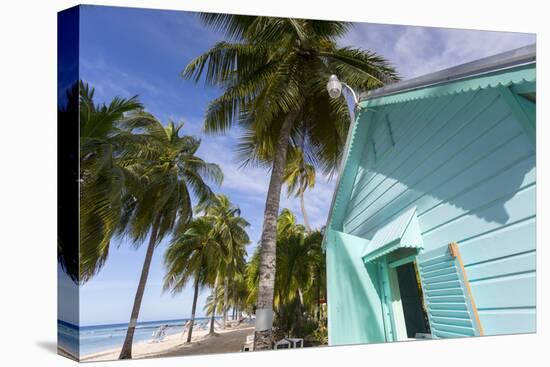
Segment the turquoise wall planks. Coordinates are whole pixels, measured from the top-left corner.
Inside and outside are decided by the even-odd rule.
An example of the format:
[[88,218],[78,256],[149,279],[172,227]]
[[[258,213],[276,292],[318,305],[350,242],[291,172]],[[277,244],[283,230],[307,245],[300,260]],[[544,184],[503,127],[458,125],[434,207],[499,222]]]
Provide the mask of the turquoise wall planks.
[[367,244],[365,240],[336,231],[330,230],[326,251],[327,255],[327,288],[328,296],[329,344],[351,344],[377,342],[385,341],[384,325],[379,295],[377,269],[375,265],[365,266],[361,257],[363,249]]
[[[377,272],[364,270],[352,259],[385,225],[415,206],[425,251],[418,257],[430,319],[435,337],[450,337],[476,335],[468,299],[453,261],[448,258],[447,246],[451,241],[458,243],[485,335],[535,331],[535,223],[536,163],[534,139],[535,104],[514,93],[535,90],[535,64],[445,84],[411,92],[397,93],[361,103],[366,110],[357,120],[357,130],[344,179],[347,183],[347,195],[331,215],[339,220],[327,257],[329,261],[329,332],[332,344],[375,342],[383,341],[383,319],[377,317],[377,333],[355,340],[342,334],[348,328],[357,328],[351,322],[334,314],[334,304],[350,303],[347,308],[360,308],[363,301],[373,309],[383,307],[376,290]],[[346,295],[336,286],[353,276],[361,285],[369,276],[372,284],[368,296]]]

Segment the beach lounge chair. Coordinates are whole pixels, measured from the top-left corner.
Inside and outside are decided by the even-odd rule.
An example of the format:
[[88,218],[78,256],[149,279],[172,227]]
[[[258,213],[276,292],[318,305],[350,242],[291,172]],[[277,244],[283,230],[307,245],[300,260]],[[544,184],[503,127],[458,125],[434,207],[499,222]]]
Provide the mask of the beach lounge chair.
[[283,349],[290,349],[292,346],[291,342],[286,339],[282,339],[275,343],[274,350]]
[[303,348],[304,342],[303,343],[303,338],[284,338],[291,343],[291,348],[295,349],[296,348]]
[[162,342],[166,335],[166,330],[168,327],[168,325],[162,325],[154,331],[152,335],[153,338],[151,342]]

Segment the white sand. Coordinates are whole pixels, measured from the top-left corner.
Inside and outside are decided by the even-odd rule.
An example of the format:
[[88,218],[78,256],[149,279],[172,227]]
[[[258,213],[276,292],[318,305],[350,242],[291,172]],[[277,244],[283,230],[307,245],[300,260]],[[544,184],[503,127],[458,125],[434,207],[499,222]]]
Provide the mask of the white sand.
[[[217,350],[216,344],[224,344],[217,341],[232,339],[232,347],[237,350],[227,350],[227,352],[238,352],[241,343],[240,340],[244,343],[246,334],[254,332],[254,327],[249,324],[242,324],[238,326],[226,328],[225,330],[217,329],[215,330],[218,336],[208,336],[209,330],[193,330],[192,339],[191,343],[186,343],[187,336],[187,332],[183,335],[180,333],[169,335],[161,342],[142,341],[134,344],[132,351],[132,358],[135,359],[166,355],[176,355],[193,354],[194,349],[197,349],[197,354],[226,352],[226,350]],[[109,350],[91,354],[82,357],[80,361],[99,361],[114,360],[118,359],[121,348],[117,347]],[[205,349],[203,342],[209,339],[213,339],[211,343],[207,343],[212,347]],[[233,337],[228,334],[234,333]]]

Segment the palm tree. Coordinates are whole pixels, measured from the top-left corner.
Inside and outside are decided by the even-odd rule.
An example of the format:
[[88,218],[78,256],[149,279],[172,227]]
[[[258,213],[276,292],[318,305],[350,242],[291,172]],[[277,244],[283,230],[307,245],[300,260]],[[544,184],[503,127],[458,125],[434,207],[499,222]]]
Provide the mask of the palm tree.
[[128,99],[116,97],[108,104],[94,104],[94,89],[87,84],[81,81],[78,88],[72,90],[72,95],[68,97],[69,101],[79,96],[80,132],[80,237],[78,261],[80,270],[69,271],[72,278],[85,283],[103,266],[108,254],[110,242],[119,225],[122,212],[122,197],[129,181],[133,180],[131,171],[124,166],[124,162],[121,158],[128,144],[132,143],[139,147],[139,142],[135,140],[133,135],[127,131],[128,113],[134,112],[136,117],[142,106],[135,97]]
[[330,21],[218,14],[201,14],[203,21],[208,25],[225,32],[231,42],[221,42],[188,64],[182,75],[197,82],[204,76],[205,83],[225,89],[223,94],[211,102],[206,113],[205,128],[206,132],[223,132],[237,124],[246,131],[239,149],[244,163],[257,163],[271,167],[271,175],[267,195],[261,239],[260,274],[256,319],[255,349],[270,349],[272,345],[271,334],[276,262],[276,227],[283,176],[289,147],[302,147],[307,160],[327,173],[333,173],[341,156],[350,117],[344,98],[331,100],[324,89],[330,74],[336,74],[352,87],[365,90],[377,87],[397,79],[394,69],[385,59],[373,53],[348,47],[339,47],[336,42],[350,27],[349,23]]
[[[295,216],[289,209],[283,209],[277,220],[277,265],[275,283],[275,294],[274,301],[279,327],[287,334],[303,337],[305,335],[297,335],[302,325],[304,311],[316,311],[320,294],[325,288],[323,275],[324,271],[324,257],[321,250],[322,236],[321,232],[317,231],[308,232],[302,225],[298,224]],[[251,294],[257,286],[259,279],[260,249],[258,247],[249,264],[247,272]]]
[[[64,243],[60,237],[58,244],[58,258],[63,269],[76,283],[85,283],[100,270],[107,258],[112,238],[120,228],[121,217],[123,213],[123,205],[122,198],[127,195],[132,185],[138,182],[132,168],[141,160],[136,154],[150,143],[150,139],[142,134],[137,135],[132,133],[134,126],[151,124],[152,120],[149,114],[144,113],[142,104],[134,97],[128,99],[116,97],[109,103],[98,104],[94,102],[95,89],[83,81],[78,81],[67,92],[67,104],[59,109],[57,114],[61,125],[75,124],[75,115],[79,115],[80,137],[79,166],[79,204],[79,246]],[[71,212],[61,209],[61,217]]]
[[[216,311],[217,310],[224,307],[223,306],[224,290],[222,285],[218,284],[215,289],[213,289],[211,294],[207,298],[203,309],[206,315],[210,315],[211,317],[215,317]],[[211,321],[212,323],[212,318]]]
[[[220,194],[215,196],[215,198],[207,203],[198,206],[197,210],[204,212],[205,215],[211,218],[214,223],[213,231],[218,240],[224,247],[226,255],[223,262],[220,263],[219,274],[219,279],[223,279],[223,291],[224,297],[222,306],[223,322],[223,328],[225,328],[227,321],[227,317],[229,290],[229,279],[233,279],[241,269],[244,269],[245,263],[246,251],[245,246],[250,243],[249,237],[245,229],[250,225],[245,219],[240,216],[240,209],[231,203],[228,197]],[[213,318],[211,324],[211,331],[213,334]],[[214,298],[217,290],[215,287]]]
[[284,171],[283,180],[287,185],[287,193],[289,197],[293,194],[300,199],[301,209],[305,227],[307,231],[311,231],[305,206],[304,197],[305,190],[309,188],[313,188],[315,184],[315,179],[316,173],[313,165],[305,162],[303,152],[299,149],[296,148],[289,151],[289,159]]
[[[212,292],[211,297],[215,300],[219,299],[218,298],[218,291],[220,287],[219,280],[219,275],[220,270],[219,266],[220,262],[218,261],[214,268],[214,271],[216,274],[213,287],[212,288]],[[212,311],[210,315],[211,316],[210,323],[210,327],[208,336],[213,336],[217,335],[215,332],[215,320],[216,314],[218,307],[217,308],[217,303],[215,303],[214,302]]]
[[214,334],[213,330],[214,324],[214,318],[217,310],[222,309],[223,315],[222,328],[225,328],[227,322],[226,317],[229,306],[233,307],[234,313],[238,316],[237,308],[240,308],[241,311],[247,307],[246,300],[248,293],[248,288],[245,281],[246,264],[242,261],[243,266],[233,273],[230,284],[226,276],[224,284],[219,284],[213,289],[211,294],[207,297],[204,309],[207,315],[211,315],[211,334]]
[[147,280],[154,249],[165,236],[184,227],[192,217],[191,191],[202,202],[209,200],[214,195],[205,181],[206,178],[220,185],[223,177],[221,170],[217,165],[205,162],[195,155],[201,141],[191,136],[180,135],[182,125],[175,125],[172,121],[165,127],[151,115],[144,124],[143,117],[136,119],[134,125],[135,132],[145,135],[149,142],[146,148],[132,154],[129,164],[135,159],[137,163],[131,169],[139,179],[138,189],[125,197],[124,204],[124,213],[121,223],[122,232],[131,237],[136,245],[141,244],[149,235],[149,241],[141,274],[124,343],[119,358],[124,359],[131,358],[133,336]]
[[209,218],[201,217],[194,220],[184,228],[180,228],[181,233],[176,234],[172,242],[165,252],[164,260],[167,270],[164,280],[164,290],[169,290],[174,294],[181,292],[190,280],[193,278],[194,290],[190,324],[187,339],[188,344],[192,339],[192,335],[196,312],[198,294],[201,286],[211,284],[213,275],[217,269],[218,259],[220,255],[220,245],[212,235],[213,223]]
[[305,238],[305,228],[297,223],[295,215],[289,209],[283,209],[278,219],[277,228],[277,235],[278,239],[277,244],[280,255],[278,258],[279,262],[278,267],[278,274],[281,281],[281,293],[283,302],[291,300],[298,296],[301,304],[303,301],[303,290],[311,285],[313,278],[311,275],[311,264],[314,260],[311,256],[311,248]]
[[[231,308],[233,309],[233,320],[238,320],[241,312],[246,311],[250,312],[253,306],[253,302],[248,302],[249,288],[246,278],[247,270],[247,263],[243,261],[241,266],[236,270],[226,288],[225,284],[218,289],[217,296],[218,301],[217,306],[218,308],[223,310],[224,304],[227,311]],[[208,313],[210,314],[212,307],[211,302],[211,297],[207,297]]]
[[231,289],[232,291],[231,298],[232,306],[234,310],[235,319],[240,322],[240,316],[243,311],[250,313],[253,306],[253,302],[248,302],[249,296],[249,288],[247,282],[247,264],[244,264],[244,267],[238,272],[233,280]]

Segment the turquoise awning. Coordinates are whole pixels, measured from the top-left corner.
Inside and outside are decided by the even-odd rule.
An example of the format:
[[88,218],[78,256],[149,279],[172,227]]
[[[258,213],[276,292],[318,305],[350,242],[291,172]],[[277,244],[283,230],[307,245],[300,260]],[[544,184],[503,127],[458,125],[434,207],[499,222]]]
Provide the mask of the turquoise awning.
[[423,249],[423,243],[415,206],[395,218],[377,231],[373,238],[366,247],[363,253],[363,262],[371,262],[381,257],[401,248],[415,248],[419,251]]

